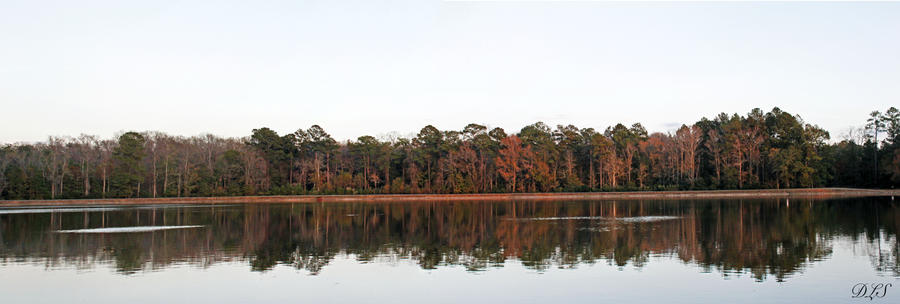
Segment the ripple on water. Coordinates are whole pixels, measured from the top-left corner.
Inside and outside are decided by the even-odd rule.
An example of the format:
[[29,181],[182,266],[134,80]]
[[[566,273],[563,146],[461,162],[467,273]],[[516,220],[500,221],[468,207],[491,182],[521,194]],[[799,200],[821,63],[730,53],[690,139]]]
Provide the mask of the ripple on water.
[[203,225],[183,225],[181,226],[144,226],[122,227],[93,228],[87,229],[61,230],[54,231],[57,233],[128,233],[147,232],[163,230],[180,229],[184,229],[204,227]]
[[79,208],[18,208],[0,209],[0,214],[22,214],[45,213],[59,213],[82,212],[92,212],[111,211],[115,211],[124,210],[124,208],[112,207],[83,207]]
[[573,216],[571,217],[544,217],[522,218],[507,218],[507,220],[532,221],[546,221],[569,220],[595,220],[614,221],[632,223],[640,223],[661,221],[679,219],[679,216],[649,216],[627,217],[615,217],[593,216]]

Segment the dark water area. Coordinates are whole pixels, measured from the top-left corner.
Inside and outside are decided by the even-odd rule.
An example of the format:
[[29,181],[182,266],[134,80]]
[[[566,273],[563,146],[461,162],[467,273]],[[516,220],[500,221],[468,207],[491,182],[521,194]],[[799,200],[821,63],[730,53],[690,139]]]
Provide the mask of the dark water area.
[[0,208],[0,303],[147,303],[348,302],[381,303],[386,302],[471,303],[494,302],[555,303],[644,302],[833,303],[900,302],[900,246],[897,235],[900,225],[900,207],[891,197],[820,200],[710,200],[439,202],[116,206]]

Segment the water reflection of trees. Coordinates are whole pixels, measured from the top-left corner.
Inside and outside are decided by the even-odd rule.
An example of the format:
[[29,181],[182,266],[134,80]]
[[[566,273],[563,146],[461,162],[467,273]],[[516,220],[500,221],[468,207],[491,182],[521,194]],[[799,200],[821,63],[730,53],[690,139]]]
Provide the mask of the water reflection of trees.
[[[865,200],[795,201],[624,201],[555,203],[534,201],[512,202],[428,202],[381,204],[311,204],[277,205],[253,204],[224,207],[145,208],[103,212],[0,214],[0,257],[4,261],[40,261],[52,267],[57,265],[93,268],[97,262],[113,263],[120,272],[128,273],[144,269],[162,269],[178,263],[204,267],[222,261],[247,261],[253,270],[264,271],[278,265],[288,265],[317,274],[337,256],[348,253],[362,262],[413,260],[426,270],[448,265],[461,265],[473,271],[502,266],[507,259],[516,259],[529,268],[541,270],[553,267],[567,268],[600,262],[616,266],[642,267],[656,255],[669,256],[708,270],[714,269],[726,273],[749,273],[760,281],[772,275],[777,281],[803,270],[807,264],[829,257],[834,237],[849,238],[865,244],[879,244],[878,255],[872,259],[876,269],[898,275],[898,212],[891,201]],[[53,230],[143,225],[206,225],[202,228],[125,234],[59,234]],[[654,221],[640,221],[647,216],[674,216]]]

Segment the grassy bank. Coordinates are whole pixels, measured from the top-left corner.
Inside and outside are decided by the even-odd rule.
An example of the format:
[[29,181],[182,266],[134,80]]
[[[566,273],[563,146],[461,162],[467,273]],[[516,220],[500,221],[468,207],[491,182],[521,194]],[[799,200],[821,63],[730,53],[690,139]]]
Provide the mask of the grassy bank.
[[796,197],[815,198],[886,196],[900,196],[900,190],[840,188],[809,188],[805,189],[730,190],[694,191],[652,191],[630,192],[592,192],[570,193],[506,193],[484,194],[402,194],[380,195],[320,195],[204,197],[156,198],[80,199],[68,200],[12,200],[0,201],[1,207],[26,206],[96,205],[178,204],[264,203],[305,203],[328,202],[378,202],[401,201],[447,201],[470,200],[592,200],[615,199],[651,199],[734,198],[792,198]]

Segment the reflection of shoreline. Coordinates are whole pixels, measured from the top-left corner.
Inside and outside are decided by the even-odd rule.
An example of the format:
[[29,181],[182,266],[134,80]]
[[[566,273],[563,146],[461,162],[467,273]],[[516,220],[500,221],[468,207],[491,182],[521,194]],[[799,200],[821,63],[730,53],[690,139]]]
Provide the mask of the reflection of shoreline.
[[601,192],[535,193],[489,193],[467,194],[384,194],[362,195],[316,195],[204,197],[152,198],[94,199],[54,200],[20,200],[0,201],[0,207],[29,206],[96,205],[190,204],[247,203],[304,203],[337,202],[379,202],[402,201],[456,201],[471,200],[494,201],[523,200],[594,200],[617,199],[694,199],[705,198],[709,199],[750,198],[815,198],[900,196],[900,190],[841,188],[806,188],[802,189],[724,190],[667,191]]
[[[537,270],[601,262],[619,266],[643,267],[656,255],[726,272],[750,272],[757,280],[782,279],[803,271],[810,262],[829,258],[836,237],[852,237],[854,244],[881,244],[870,251],[880,256],[871,263],[880,271],[897,273],[897,208],[884,198],[871,200],[794,200],[790,206],[775,200],[622,201],[577,201],[548,204],[536,201],[496,202],[330,204],[249,204],[240,206],[203,208],[124,208],[118,211],[0,214],[0,261],[15,263],[20,258],[46,258],[49,264],[113,261],[121,274],[185,263],[208,266],[223,260],[246,260],[250,271],[267,271],[281,264],[318,274],[340,255],[354,254],[363,262],[383,259],[411,260],[427,269],[457,265],[476,272],[510,260],[520,261],[524,267]],[[203,225],[209,228],[158,231],[128,234],[68,234],[48,233],[59,230],[150,225]],[[510,218],[551,219],[517,221]]]

